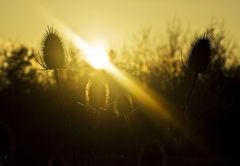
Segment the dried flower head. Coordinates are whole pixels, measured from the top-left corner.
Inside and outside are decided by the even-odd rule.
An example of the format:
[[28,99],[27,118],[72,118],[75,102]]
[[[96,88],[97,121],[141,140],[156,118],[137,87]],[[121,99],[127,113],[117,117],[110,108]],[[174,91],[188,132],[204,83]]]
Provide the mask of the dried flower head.
[[124,95],[119,95],[116,100],[114,107],[114,112],[118,115],[127,116],[131,114],[135,109],[134,110],[133,100],[131,96],[132,95],[126,94],[122,94]]
[[66,65],[67,61],[67,56],[61,39],[59,35],[56,30],[52,27],[47,27],[42,43],[41,55],[37,58],[37,60],[41,66],[42,66],[47,69],[57,69],[62,68]]
[[194,42],[192,44],[191,48],[189,52],[188,66],[190,69],[192,71],[196,73],[203,73],[206,71],[208,64],[209,66],[211,55],[211,44],[210,37],[208,34],[204,34],[201,36],[196,38]]
[[90,78],[87,83],[86,86],[85,93],[86,103],[87,109],[88,109],[94,112],[98,113],[102,111],[107,110],[109,102],[109,92],[110,94],[109,86],[107,82],[108,81],[96,79]]

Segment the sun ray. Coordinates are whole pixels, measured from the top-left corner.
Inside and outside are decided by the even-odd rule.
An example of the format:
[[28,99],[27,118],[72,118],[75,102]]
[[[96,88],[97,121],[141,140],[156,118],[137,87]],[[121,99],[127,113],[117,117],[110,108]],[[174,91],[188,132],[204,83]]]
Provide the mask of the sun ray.
[[94,68],[96,69],[100,69],[104,70],[111,75],[115,79],[144,106],[150,110],[154,111],[154,113],[157,113],[160,118],[165,120],[171,123],[176,127],[180,129],[181,128],[182,128],[180,124],[170,113],[167,108],[167,104],[162,100],[164,100],[161,96],[156,97],[156,95],[149,89],[140,85],[138,82],[120,70],[110,62],[108,55],[106,51],[104,48],[100,48],[96,49],[97,48],[92,47],[75,33],[66,27],[64,27],[64,31],[66,35],[70,38],[76,47],[83,53],[83,57],[86,61],[88,63]]
[[148,93],[146,93],[150,91],[145,89],[137,83],[137,81],[132,78],[131,78],[119,70],[118,68],[111,64],[111,65],[108,66],[107,71],[109,73],[120,83],[125,87],[127,91],[131,93],[135,98],[146,106],[150,107],[153,110],[161,112],[161,116],[168,120],[172,119],[171,118],[169,113],[165,110],[164,110],[163,106]]
[[96,69],[100,69],[104,70],[117,80],[126,90],[130,93],[141,103],[150,110],[152,110],[156,113],[158,113],[161,118],[171,123],[175,124],[174,126],[179,128],[182,125],[175,120],[166,107],[166,105],[168,105],[163,102],[164,99],[160,96],[156,97],[156,95],[149,89],[140,85],[138,82],[120,70],[110,62],[108,55],[105,49],[103,48],[99,48],[97,49],[91,46],[84,40],[75,33],[65,26],[61,25],[61,29],[69,38],[79,50],[79,51],[83,53],[83,57],[86,61],[88,63],[94,68]]
[[[84,59],[94,68],[103,70],[110,74],[116,80],[143,105],[147,108],[149,114],[152,114],[153,116],[157,116],[157,118],[163,119],[170,124],[187,139],[196,142],[200,142],[195,136],[190,135],[189,129],[182,123],[171,114],[170,104],[162,97],[159,94],[157,95],[147,88],[140,85],[140,83],[126,74],[120,70],[110,62],[107,52],[104,48],[94,47],[91,46],[83,39],[76,33],[60,21],[45,11],[44,14],[54,22],[57,28],[59,28],[64,35],[77,47],[82,54]],[[202,146],[201,142],[200,146]]]

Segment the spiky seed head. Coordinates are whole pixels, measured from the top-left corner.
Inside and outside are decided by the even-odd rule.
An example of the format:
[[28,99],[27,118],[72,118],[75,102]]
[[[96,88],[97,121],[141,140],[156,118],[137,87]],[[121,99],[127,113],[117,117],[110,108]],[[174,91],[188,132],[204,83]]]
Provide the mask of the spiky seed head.
[[118,97],[114,106],[115,113],[121,115],[128,115],[132,113],[134,108],[132,107],[134,107],[133,104],[132,98],[131,96],[127,94],[125,94],[118,96]]
[[47,27],[42,43],[42,55],[41,59],[42,65],[43,66],[47,69],[54,69],[63,68],[66,63],[67,59],[66,53],[61,39],[59,35],[56,30],[52,27]]
[[189,52],[188,66],[190,69],[192,71],[196,73],[203,73],[206,71],[208,64],[209,66],[211,55],[211,44],[210,37],[208,34],[204,34],[199,37],[198,36],[192,44],[191,48]]
[[86,105],[92,108],[104,109],[108,107],[107,106],[109,102],[109,87],[107,82],[103,80],[93,79],[89,79],[86,85],[85,93],[86,101]]

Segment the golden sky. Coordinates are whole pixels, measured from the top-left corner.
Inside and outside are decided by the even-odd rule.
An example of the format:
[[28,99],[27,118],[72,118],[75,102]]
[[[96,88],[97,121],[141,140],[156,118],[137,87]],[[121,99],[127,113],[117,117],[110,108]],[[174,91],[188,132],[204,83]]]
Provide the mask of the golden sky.
[[9,39],[16,39],[24,41],[37,42],[41,40],[42,34],[44,32],[47,25],[54,25],[54,22],[43,17],[42,13],[46,11],[60,20],[79,34],[79,35],[88,40],[94,40],[103,39],[110,43],[116,43],[123,40],[130,35],[135,34],[145,27],[150,25],[155,31],[164,32],[167,22],[175,17],[180,20],[183,25],[189,25],[192,30],[202,30],[210,23],[212,18],[225,22],[227,32],[231,38],[240,43],[240,7],[240,0],[156,0],[0,0],[0,39],[4,40]]

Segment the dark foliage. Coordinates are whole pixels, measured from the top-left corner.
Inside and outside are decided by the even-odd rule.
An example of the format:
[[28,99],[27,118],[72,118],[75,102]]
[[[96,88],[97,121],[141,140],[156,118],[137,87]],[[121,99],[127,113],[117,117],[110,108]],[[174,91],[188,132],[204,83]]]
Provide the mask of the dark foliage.
[[[81,65],[74,64],[68,69],[58,72],[62,80],[62,94],[58,93],[54,83],[54,79],[45,71],[39,71],[33,66],[35,53],[30,49],[23,46],[15,49],[2,51],[0,96],[1,114],[1,120],[8,125],[9,130],[13,133],[14,141],[13,145],[7,142],[4,146],[14,146],[15,152],[11,152],[12,158],[17,165],[46,165],[53,156],[57,156],[56,160],[52,160],[51,165],[137,165],[139,153],[144,146],[155,139],[159,140],[164,146],[168,160],[165,162],[174,164],[178,157],[202,157],[239,158],[239,139],[238,130],[239,126],[240,80],[240,65],[226,66],[226,62],[229,58],[229,51],[222,42],[218,34],[213,33],[212,40],[212,59],[204,75],[200,74],[199,79],[189,105],[189,114],[190,120],[188,124],[192,134],[198,136],[211,151],[203,152],[173,128],[162,122],[154,120],[145,113],[149,110],[141,109],[141,104],[133,98],[134,107],[126,97],[128,93],[116,83],[116,81],[105,73],[100,73],[108,83],[110,93],[107,105],[101,113],[95,113],[91,110],[101,105],[106,101],[106,94],[101,98],[100,94],[105,93],[105,86],[100,85],[99,94],[94,95],[95,87],[92,87],[90,97],[93,101],[97,96],[97,101],[86,102],[86,86],[93,71],[85,64],[81,70],[77,68]],[[180,62],[174,56],[162,57],[157,61],[152,58],[147,65],[143,61],[132,64],[128,59],[129,66],[124,65],[127,61],[117,61],[117,56],[115,52],[111,51],[114,63],[123,70],[142,81],[156,92],[167,99],[177,111],[173,112],[180,120],[183,115],[182,109],[190,82],[191,72],[179,67]],[[192,49],[192,54],[198,56],[203,53],[197,49],[202,50],[201,46],[208,48],[202,52],[207,55],[205,59],[190,60],[189,65],[195,72],[202,73],[208,64],[210,41],[204,37],[195,42],[196,47]],[[150,144],[144,151],[144,162],[151,159],[153,153],[162,157],[162,149]],[[116,115],[115,107],[118,107],[119,115]],[[2,136],[0,145],[5,142]],[[200,60],[204,65],[198,66]],[[122,94],[126,98],[121,98]],[[153,64],[154,60],[157,65]]]

